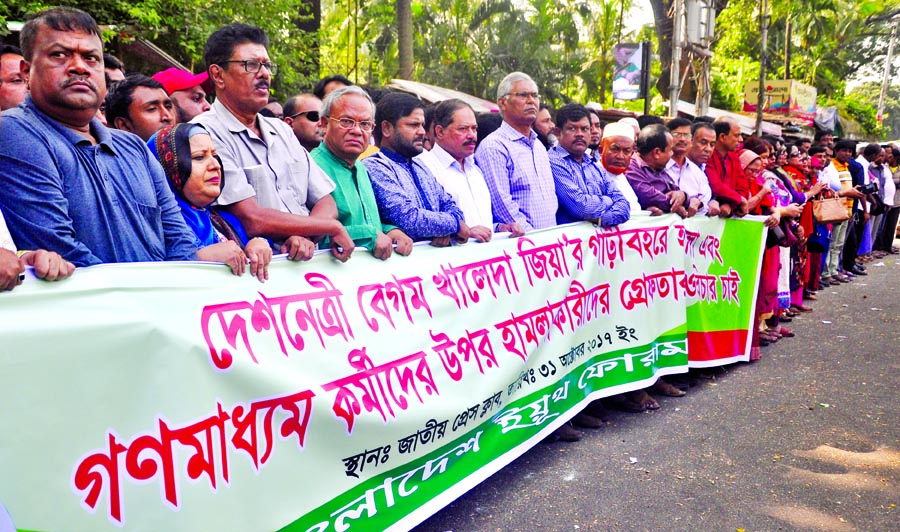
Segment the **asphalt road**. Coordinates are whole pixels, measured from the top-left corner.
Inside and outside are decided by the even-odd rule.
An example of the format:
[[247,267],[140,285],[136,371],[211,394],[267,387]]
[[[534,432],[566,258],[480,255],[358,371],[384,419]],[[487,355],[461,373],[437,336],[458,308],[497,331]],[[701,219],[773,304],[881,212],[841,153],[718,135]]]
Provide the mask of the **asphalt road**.
[[798,335],[764,348],[760,362],[727,366],[714,380],[702,382],[682,398],[659,398],[661,410],[639,414],[614,413],[611,421],[600,430],[586,431],[582,442],[539,445],[416,528],[417,532],[644,531],[808,531],[861,532],[900,531],[900,343],[900,255],[868,264],[869,275],[849,284],[821,291],[812,312],[787,325]]

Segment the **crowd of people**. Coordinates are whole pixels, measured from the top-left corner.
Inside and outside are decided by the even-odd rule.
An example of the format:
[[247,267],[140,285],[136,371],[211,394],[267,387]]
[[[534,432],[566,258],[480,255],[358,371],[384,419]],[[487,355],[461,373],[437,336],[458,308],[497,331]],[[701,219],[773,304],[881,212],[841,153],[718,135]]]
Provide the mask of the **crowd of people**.
[[[900,211],[900,151],[895,147],[835,140],[832,131],[819,131],[813,139],[790,143],[779,137],[744,136],[734,119],[637,117],[604,124],[598,109],[572,102],[554,110],[542,103],[537,84],[526,74],[514,71],[498,83],[498,113],[479,113],[457,98],[429,106],[410,94],[365,90],[339,75],[321,79],[312,93],[295,95],[282,104],[271,99],[270,84],[278,69],[268,56],[269,39],[261,29],[241,23],[224,26],[209,36],[203,55],[208,69],[200,75],[172,68],[150,75],[126,72],[120,60],[104,53],[100,30],[91,16],[74,8],[51,8],[34,15],[21,30],[21,48],[0,48],[0,290],[10,290],[20,283],[26,266],[48,282],[70,276],[78,267],[117,262],[195,260],[225,263],[236,276],[247,272],[264,282],[274,253],[303,262],[321,247],[343,262],[363,248],[381,260],[412,253],[414,241],[439,246],[490,241],[497,233],[512,236],[585,219],[606,228],[623,224],[634,214],[723,217],[763,215],[768,230],[750,358],[759,359],[761,347],[795,335],[784,325],[809,308],[818,289],[866,275],[866,262],[891,253]],[[699,377],[691,374],[660,379],[649,388],[594,402],[552,437],[573,442],[581,436],[575,427],[601,428],[609,406],[634,413],[660,407],[652,395],[681,396]],[[813,200],[831,195],[842,199],[844,215],[827,221],[814,215]]]

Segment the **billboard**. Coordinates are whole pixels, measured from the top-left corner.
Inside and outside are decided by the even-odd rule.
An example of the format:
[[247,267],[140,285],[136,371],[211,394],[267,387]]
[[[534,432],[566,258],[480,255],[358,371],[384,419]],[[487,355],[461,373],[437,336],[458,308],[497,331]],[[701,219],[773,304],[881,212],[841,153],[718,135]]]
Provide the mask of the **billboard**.
[[[817,92],[815,88],[793,80],[765,80],[765,95],[763,109],[765,113],[783,114],[787,117],[800,120],[807,125],[813,126],[816,114],[816,104]],[[759,85],[759,80],[748,82],[745,86],[743,112],[757,112]]]
[[650,47],[649,43],[623,43],[614,46],[615,68],[612,85],[613,98],[621,100],[632,100],[646,97],[650,64],[649,57]]

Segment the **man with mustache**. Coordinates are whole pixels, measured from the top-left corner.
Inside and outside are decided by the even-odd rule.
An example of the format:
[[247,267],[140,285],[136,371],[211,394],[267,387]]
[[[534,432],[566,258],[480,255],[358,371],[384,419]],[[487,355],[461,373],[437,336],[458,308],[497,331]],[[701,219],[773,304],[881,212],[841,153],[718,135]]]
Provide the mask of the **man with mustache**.
[[559,143],[548,151],[560,208],[557,213],[557,222],[561,224],[584,220],[588,220],[606,227],[615,226],[625,222],[630,218],[630,208],[627,200],[609,180],[605,178],[598,165],[586,153],[591,133],[591,125],[588,111],[581,104],[567,104],[557,111],[557,136]]
[[142,74],[131,74],[113,86],[105,98],[105,112],[107,123],[110,127],[136,134],[145,142],[159,130],[175,123],[177,114],[173,103],[160,82]]
[[631,214],[641,211],[641,205],[625,174],[634,152],[634,135],[632,126],[619,122],[609,124],[604,128],[601,143],[601,160],[600,169],[605,178],[613,183],[628,201]]
[[747,214],[747,200],[751,195],[748,182],[744,175],[740,161],[737,153],[743,143],[743,137],[740,126],[733,118],[724,116],[717,118],[713,124],[716,135],[716,141],[713,152],[708,161],[705,170],[713,195],[720,204],[720,217],[728,217],[732,215],[743,216]]
[[703,169],[712,152],[715,141],[715,130],[710,124],[698,123],[697,127],[693,128],[691,122],[686,119],[678,117],[669,121],[666,125],[673,137],[673,155],[666,167],[667,171],[678,187],[686,193],[689,199],[697,198],[701,205],[697,212],[711,216],[717,216],[719,212],[718,202],[712,198],[712,194],[707,177]]
[[[425,136],[424,104],[413,96],[403,93],[388,93],[376,105],[374,130],[376,143],[380,148],[379,152],[364,159],[363,163],[369,174],[382,220],[397,227],[415,241],[430,240],[433,246],[450,246],[451,240],[461,243],[468,242],[470,231],[462,212],[450,196],[441,186],[425,165],[414,157],[422,153]],[[485,235],[482,231],[471,236],[483,241]]]
[[322,108],[322,101],[313,94],[306,93],[289,98],[285,103],[283,111],[284,115],[283,120],[290,126],[301,145],[311,152],[320,145],[323,139],[324,132],[320,122],[320,112]]
[[359,158],[369,145],[369,137],[374,127],[374,104],[370,96],[359,86],[345,86],[330,92],[321,106],[322,112],[320,125],[324,132],[324,142],[311,151],[311,156],[335,183],[336,187],[333,195],[338,211],[338,219],[347,229],[355,244],[369,249],[377,259],[385,260],[392,256],[394,245],[398,254],[406,256],[412,252],[413,241],[395,226],[382,223],[369,175]]
[[[415,159],[425,164],[462,211],[472,236],[481,241],[490,240],[493,226],[492,219],[491,198],[483,174],[476,164],[474,156],[477,137],[477,122],[473,109],[460,99],[450,99],[442,102],[433,109],[432,119],[434,124],[435,146],[429,151],[424,151]],[[525,233],[517,223],[496,225],[497,232],[509,232],[514,236],[521,236]]]
[[497,97],[503,121],[498,129],[486,137],[478,146],[475,153],[476,161],[482,171],[491,194],[494,221],[507,224],[518,223],[527,231],[555,226],[558,205],[547,151],[532,128],[538,114],[540,98],[535,82],[525,73],[513,72],[505,77],[498,86]]
[[153,79],[159,81],[169,96],[176,112],[178,124],[188,122],[200,114],[209,110],[210,106],[206,99],[206,93],[202,85],[208,81],[208,74],[204,72],[194,75],[190,72],[175,68],[170,68],[152,75]]
[[[260,112],[269,102],[271,78],[277,73],[277,66],[270,61],[268,51],[269,40],[263,29],[236,22],[220,28],[209,37],[204,53],[210,79],[215,87],[216,99],[210,110],[196,117],[192,122],[202,124],[210,133],[222,162],[224,186],[217,205],[239,219],[250,237],[262,236],[278,243],[286,243],[291,236],[303,236],[330,247],[333,255],[340,261],[348,260],[355,246],[346,229],[337,219],[338,211],[331,193],[336,186],[310,157],[308,151],[300,144],[291,128],[283,121],[262,116]],[[304,256],[311,257],[314,246],[307,240],[301,239]],[[298,252],[282,246],[281,252]]]
[[102,42],[98,26],[91,16],[77,9],[60,7],[41,11],[26,23],[20,34],[23,73],[30,70],[30,94],[22,106],[6,112],[0,125],[0,164],[5,178],[0,181],[0,206],[15,242],[21,249],[44,249],[56,252],[77,267],[104,263],[173,260],[196,260],[196,248],[160,166],[137,136],[104,127],[95,117],[106,93]]

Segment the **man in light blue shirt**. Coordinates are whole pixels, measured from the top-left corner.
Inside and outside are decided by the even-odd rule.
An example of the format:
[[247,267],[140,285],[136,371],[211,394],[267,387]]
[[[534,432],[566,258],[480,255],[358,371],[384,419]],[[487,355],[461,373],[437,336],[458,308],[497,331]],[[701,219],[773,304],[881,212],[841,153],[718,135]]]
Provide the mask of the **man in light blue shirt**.
[[476,160],[484,175],[491,194],[494,221],[501,223],[518,223],[527,231],[555,226],[558,204],[547,151],[531,128],[539,111],[540,97],[535,83],[526,73],[514,72],[505,77],[498,87],[498,102],[503,118],[500,128],[486,137],[475,151]]

